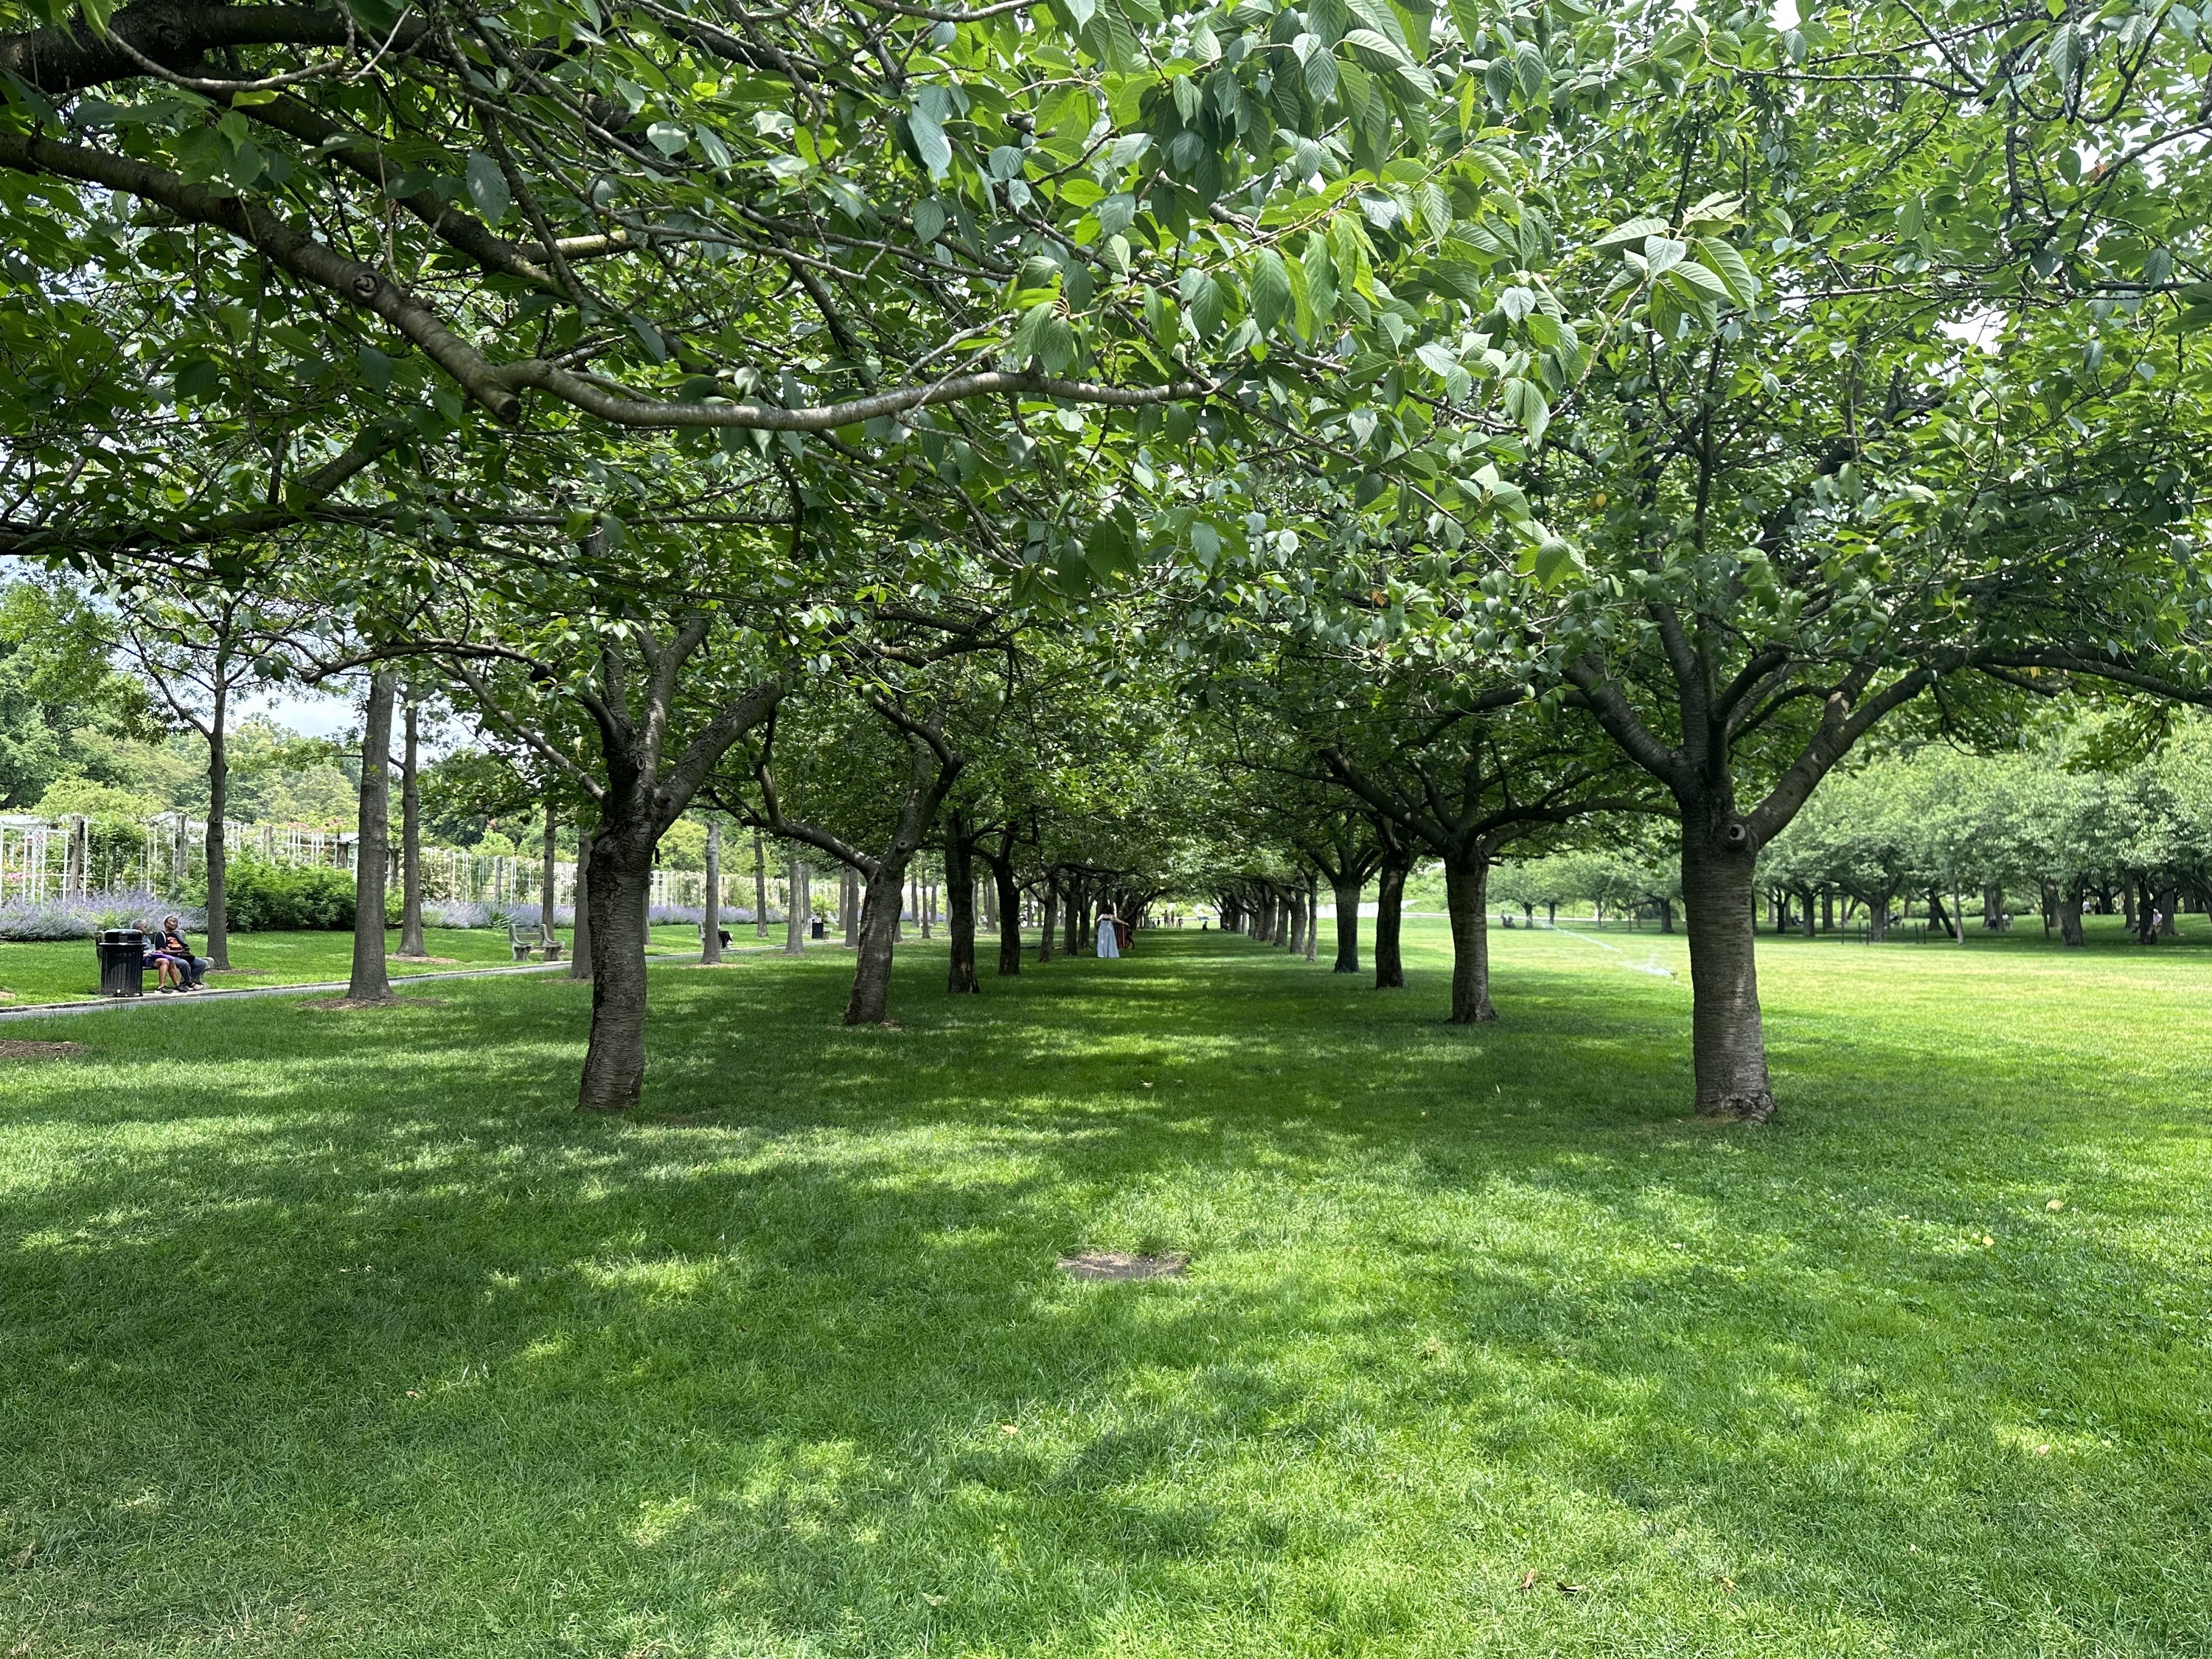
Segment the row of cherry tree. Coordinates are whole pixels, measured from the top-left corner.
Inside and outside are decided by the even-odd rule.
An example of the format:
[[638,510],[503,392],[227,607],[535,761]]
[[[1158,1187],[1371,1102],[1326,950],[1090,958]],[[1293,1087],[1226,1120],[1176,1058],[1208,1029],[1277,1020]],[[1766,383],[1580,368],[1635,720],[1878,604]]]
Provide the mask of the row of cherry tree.
[[[1178,866],[1113,851],[1118,824],[1219,752],[1279,788],[1224,791],[1262,843],[1337,871],[1444,861],[1459,955],[1454,1018],[1489,1014],[1482,884],[1497,858],[1624,811],[1678,824],[1700,1110],[1757,1119],[1771,1111],[1753,950],[1757,859],[1881,722],[1987,732],[2048,698],[2203,699],[2206,185],[2196,15],[2165,5],[1873,4],[1773,14],[1723,5],[1131,0],[838,1],[800,13],[632,0],[248,4],[0,3],[0,551],[106,584],[283,610],[315,676],[370,672],[367,750],[384,753],[399,677],[430,677],[586,818],[593,1020],[580,1103],[622,1109],[644,1076],[643,897],[658,841],[695,805],[717,803],[859,870],[870,891],[850,1018],[881,1018],[897,874],[945,823],[953,860],[1048,833],[1024,801],[1041,777],[1079,834],[1049,860],[1083,904]],[[1266,914],[1298,886],[1273,868],[1227,873]]]

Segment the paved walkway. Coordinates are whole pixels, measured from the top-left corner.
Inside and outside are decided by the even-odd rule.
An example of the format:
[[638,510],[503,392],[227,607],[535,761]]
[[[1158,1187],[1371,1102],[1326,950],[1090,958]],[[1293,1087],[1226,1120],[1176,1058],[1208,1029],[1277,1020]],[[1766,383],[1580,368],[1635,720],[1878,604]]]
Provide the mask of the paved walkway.
[[[151,991],[139,998],[92,997],[76,1000],[0,1007],[0,1022],[49,1016],[76,1014],[157,1006],[191,1006],[228,1000],[290,994],[309,996],[347,991],[349,981],[331,981],[247,988],[212,988],[192,994],[164,995]],[[395,989],[421,982],[481,977],[568,973],[569,961],[393,975],[391,981]],[[724,956],[781,952],[782,945],[733,945],[725,948]],[[651,952],[648,961],[686,961],[695,959],[693,952]]]

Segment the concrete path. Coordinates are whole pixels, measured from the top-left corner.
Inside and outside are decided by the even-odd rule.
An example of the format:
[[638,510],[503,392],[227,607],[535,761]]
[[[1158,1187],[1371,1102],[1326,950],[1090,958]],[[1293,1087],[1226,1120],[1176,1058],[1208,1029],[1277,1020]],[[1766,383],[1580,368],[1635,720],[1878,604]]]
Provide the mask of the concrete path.
[[[249,988],[213,988],[196,993],[162,994],[150,991],[138,999],[94,997],[68,1001],[0,1007],[0,1022],[58,1015],[68,1015],[160,1006],[191,1006],[237,999],[283,995],[313,996],[345,992],[349,981],[333,981]],[[568,972],[571,963],[563,962],[392,975],[393,989],[425,981]],[[781,945],[733,945],[725,948],[724,956],[781,952]],[[648,962],[695,961],[692,952],[651,952]]]

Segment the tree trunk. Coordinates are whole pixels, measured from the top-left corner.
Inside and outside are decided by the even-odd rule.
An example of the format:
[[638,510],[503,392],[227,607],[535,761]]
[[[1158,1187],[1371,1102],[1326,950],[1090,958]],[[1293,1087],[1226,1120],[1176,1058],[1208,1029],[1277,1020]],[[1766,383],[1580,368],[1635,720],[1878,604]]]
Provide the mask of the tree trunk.
[[639,1103],[645,1066],[647,909],[651,890],[654,836],[641,819],[618,819],[611,825],[605,817],[592,839],[587,906],[592,993],[589,1042],[580,1088],[577,1110],[607,1113],[625,1111]]
[[1359,972],[1358,947],[1359,902],[1364,883],[1355,876],[1332,883],[1335,910],[1335,955],[1332,972],[1338,974],[1356,974]]
[[403,895],[401,935],[398,952],[401,957],[419,959],[428,955],[423,936],[421,844],[421,805],[419,775],[419,708],[411,700],[405,706],[402,763],[402,824],[401,875]]
[[1042,930],[1040,951],[1040,964],[1048,963],[1052,958],[1055,933],[1059,923],[1060,896],[1056,874],[1048,874],[1042,904]]
[[[219,675],[214,691],[209,732],[210,799],[205,840],[207,901],[207,947],[210,970],[228,970],[227,839],[225,826],[228,798],[227,687]],[[378,938],[381,942],[381,918],[380,914]]]
[[1286,945],[1294,954],[1303,953],[1304,940],[1304,908],[1302,892],[1293,895],[1286,905],[1289,916]]
[[591,827],[580,819],[578,826],[578,853],[573,902],[574,921],[569,978],[589,981],[592,977],[592,958],[589,896],[589,866],[593,834]]
[[2158,890],[2156,906],[2160,919],[2157,928],[2158,937],[2178,938],[2177,915],[2182,898],[2178,884],[2169,883]]
[[2137,881],[2132,875],[2123,878],[2122,886],[2124,930],[2133,933],[2138,931],[2138,911],[2136,899]]
[[1071,879],[1064,906],[1066,916],[1063,947],[1065,955],[1073,957],[1081,955],[1081,941],[1085,927],[1085,912],[1087,908],[1086,884],[1079,876],[1073,876]]
[[1494,1021],[1498,1017],[1489,998],[1486,904],[1487,860],[1479,860],[1470,869],[1446,866],[1447,904],[1454,948],[1454,964],[1449,1022],[1457,1025]]
[[980,994],[981,988],[975,967],[975,884],[973,868],[973,844],[968,836],[968,819],[957,811],[951,814],[945,847],[945,884],[949,940],[948,994]]
[[366,707],[359,791],[356,915],[349,1000],[366,1002],[392,1000],[385,955],[386,877],[389,854],[389,761],[395,682],[392,674],[373,674]]
[[1743,828],[1725,808],[1684,813],[1681,873],[1692,979],[1696,1110],[1702,1115],[1730,1117],[1747,1122],[1765,1122],[1776,1109],[1765,1056],[1755,965],[1755,849],[1747,840],[1731,842],[1728,831]]
[[805,950],[807,917],[805,914],[805,891],[806,882],[806,869],[804,862],[793,857],[787,863],[786,924],[785,955],[802,956]]
[[1272,942],[1279,950],[1290,948],[1291,942],[1291,899],[1286,892],[1276,890],[1270,894],[1274,921]]
[[1662,933],[1672,934],[1674,931],[1674,905],[1671,898],[1662,897],[1657,901]]
[[1869,902],[1869,924],[1870,942],[1880,943],[1886,941],[1890,907],[1894,898],[1894,889],[1885,887],[1875,890]]
[[998,972],[1000,976],[1018,976],[1020,971],[1022,950],[1021,915],[1022,901],[1010,848],[1006,856],[989,860],[995,896],[1000,944]]
[[702,963],[718,963],[723,959],[720,937],[721,830],[719,817],[709,813],[707,830],[702,931]]
[[768,895],[764,846],[761,831],[756,828],[752,836],[756,894],[755,924],[757,939],[764,940],[769,937]]
[[2003,923],[2003,889],[2000,886],[1984,884],[1983,890],[1984,925],[1985,931],[1997,932],[2002,930]]
[[2081,919],[2084,896],[2084,886],[2078,879],[2064,883],[2057,904],[2057,920],[2063,947],[2079,948],[2085,945]]
[[1305,927],[1304,957],[1310,963],[1317,960],[1318,910],[1317,891],[1318,884],[1317,878],[1309,872],[1303,899]]
[[556,924],[557,870],[557,818],[550,801],[546,809],[542,862],[540,915],[542,926],[550,933]]
[[858,949],[860,934],[860,878],[856,871],[847,867],[841,873],[841,922],[845,948]]
[[893,857],[880,860],[866,881],[861,908],[859,945],[854,980],[843,1019],[847,1025],[884,1024],[887,1018],[895,930],[902,905],[906,876],[906,863]]
[[1802,895],[1802,911],[1800,927],[1802,937],[1808,940],[1816,938],[1816,921],[1814,911],[1814,893],[1809,886]]
[[1833,884],[1824,884],[1820,890],[1821,907],[1820,932],[1825,933],[1835,932],[1834,891]]
[[1403,890],[1410,867],[1402,862],[1387,862],[1380,868],[1377,882],[1378,904],[1374,950],[1376,989],[1405,988],[1401,945]]

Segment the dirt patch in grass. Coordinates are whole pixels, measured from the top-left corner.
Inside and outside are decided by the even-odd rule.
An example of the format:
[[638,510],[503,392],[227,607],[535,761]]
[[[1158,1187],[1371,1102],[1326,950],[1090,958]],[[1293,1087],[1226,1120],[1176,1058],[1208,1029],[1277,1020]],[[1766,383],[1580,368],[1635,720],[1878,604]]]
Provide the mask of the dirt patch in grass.
[[1089,1280],[1128,1280],[1182,1276],[1190,1258],[1186,1252],[1170,1252],[1156,1255],[1130,1255],[1120,1252],[1090,1250],[1059,1257],[1056,1266],[1076,1279]]
[[297,1005],[301,1010],[313,1012],[348,1012],[391,1010],[443,1006],[447,1005],[446,998],[410,996],[395,998],[375,1000],[356,1000],[343,998],[303,1001]]
[[395,954],[387,955],[387,962],[405,963],[412,965],[459,965],[460,959],[431,956],[416,957],[404,957]]
[[7,1040],[0,1042],[0,1060],[36,1060],[67,1058],[91,1052],[86,1045],[75,1042]]

